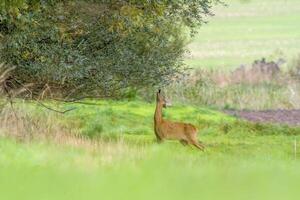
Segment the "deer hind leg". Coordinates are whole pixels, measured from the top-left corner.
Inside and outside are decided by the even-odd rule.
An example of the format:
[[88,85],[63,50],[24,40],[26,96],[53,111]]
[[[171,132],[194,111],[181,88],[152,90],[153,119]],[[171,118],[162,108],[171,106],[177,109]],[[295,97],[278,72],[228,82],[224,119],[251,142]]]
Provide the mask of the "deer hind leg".
[[202,151],[204,151],[204,146],[201,144],[197,142],[199,141],[194,141],[193,139],[192,144],[193,145],[197,148]]
[[205,145],[203,143],[199,143],[199,141],[197,142],[198,146],[200,146],[202,151],[206,150],[205,149]]
[[197,137],[195,136],[191,136],[193,137],[189,137],[189,144],[191,144],[197,148],[202,151],[204,151],[205,148],[203,144],[202,144],[197,141]]
[[198,144],[204,148],[207,146],[202,142],[203,141],[198,140]]

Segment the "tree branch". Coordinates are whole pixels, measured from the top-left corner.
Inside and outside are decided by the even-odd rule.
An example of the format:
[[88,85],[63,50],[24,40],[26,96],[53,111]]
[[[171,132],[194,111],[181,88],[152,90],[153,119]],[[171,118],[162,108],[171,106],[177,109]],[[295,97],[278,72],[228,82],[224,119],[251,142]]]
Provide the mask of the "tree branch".
[[36,101],[37,104],[45,108],[54,112],[61,113],[59,114],[64,114],[71,111],[76,109],[77,108],[72,108],[65,110],[62,111],[54,109],[44,104],[39,101]]

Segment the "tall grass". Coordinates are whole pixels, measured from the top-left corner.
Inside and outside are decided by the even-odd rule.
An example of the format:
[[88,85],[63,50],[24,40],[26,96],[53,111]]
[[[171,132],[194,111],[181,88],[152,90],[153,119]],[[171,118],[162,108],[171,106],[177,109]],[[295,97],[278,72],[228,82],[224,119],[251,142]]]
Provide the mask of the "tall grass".
[[179,81],[168,87],[166,89],[167,96],[175,102],[178,102],[188,104],[211,106],[223,109],[248,109],[255,110],[278,109],[300,109],[300,88],[299,75],[297,75],[299,66],[296,64],[288,70],[282,70],[276,74],[263,73],[253,68],[247,67],[243,70],[239,69],[232,71],[212,70],[199,69],[193,71],[189,77],[185,77]]

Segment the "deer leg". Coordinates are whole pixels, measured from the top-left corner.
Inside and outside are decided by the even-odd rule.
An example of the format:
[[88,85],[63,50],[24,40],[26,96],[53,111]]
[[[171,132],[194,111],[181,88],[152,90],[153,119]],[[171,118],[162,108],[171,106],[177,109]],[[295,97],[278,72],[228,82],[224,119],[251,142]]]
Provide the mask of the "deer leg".
[[197,142],[198,145],[204,150],[205,149],[205,145],[204,144],[200,142],[201,143]]
[[159,144],[163,143],[163,140],[161,139],[157,139],[157,143]]
[[163,142],[163,138],[161,137],[156,129],[154,129],[154,131],[157,141],[157,143],[162,143]]
[[189,144],[188,143],[186,140],[181,139],[180,142],[181,144],[185,146]]
[[204,146],[196,141],[192,140],[194,141],[191,141],[192,145],[194,145],[194,146],[202,151],[204,151]]
[[163,142],[163,139],[161,137],[157,136],[156,139],[157,137],[157,143],[159,143],[159,144]]
[[207,146],[202,142],[203,141],[198,140],[198,144],[202,146],[204,148]]
[[204,151],[204,145],[203,145],[198,142],[196,137],[194,136],[195,137],[192,136],[187,139],[189,139],[189,143],[191,144],[202,151]]

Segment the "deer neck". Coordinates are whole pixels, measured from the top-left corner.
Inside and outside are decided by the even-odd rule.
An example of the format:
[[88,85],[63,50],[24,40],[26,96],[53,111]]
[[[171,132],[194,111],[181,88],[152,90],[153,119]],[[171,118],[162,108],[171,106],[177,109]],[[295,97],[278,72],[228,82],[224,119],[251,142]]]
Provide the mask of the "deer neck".
[[155,124],[161,123],[163,119],[162,116],[162,109],[163,107],[161,103],[157,102],[156,107],[154,118]]

